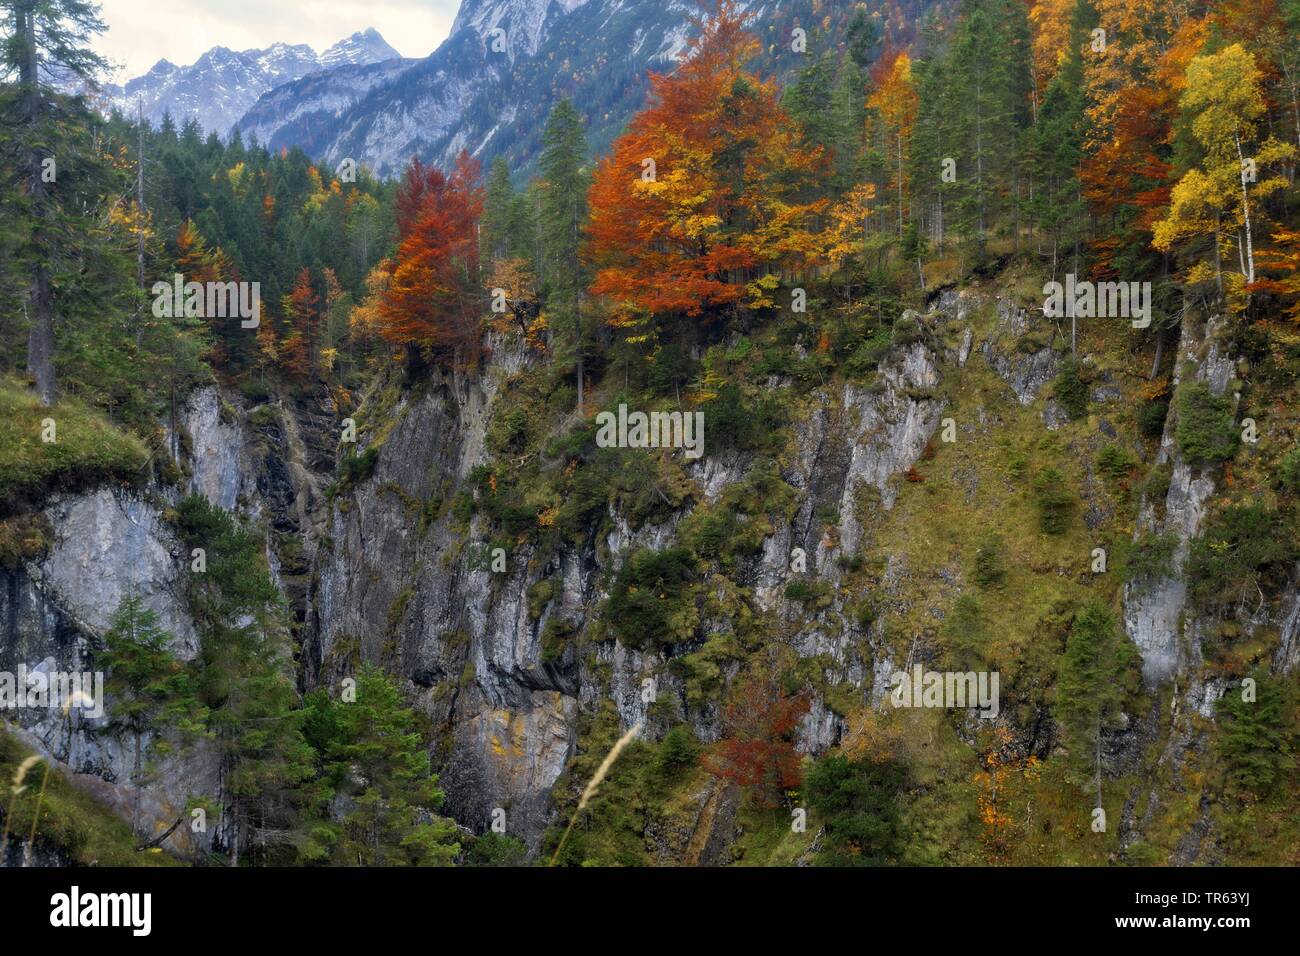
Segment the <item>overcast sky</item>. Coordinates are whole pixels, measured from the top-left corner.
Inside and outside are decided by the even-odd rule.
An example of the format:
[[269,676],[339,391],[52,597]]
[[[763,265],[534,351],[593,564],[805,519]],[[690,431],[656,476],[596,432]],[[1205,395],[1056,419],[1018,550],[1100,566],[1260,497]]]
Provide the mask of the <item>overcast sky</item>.
[[358,30],[373,26],[402,56],[426,57],[448,34],[460,0],[240,0],[101,0],[101,16],[108,28],[93,44],[116,67],[124,67],[113,77],[120,81],[144,73],[163,57],[178,65],[189,65],[213,45],[239,50],[265,47],[275,42],[308,43],[318,52]]

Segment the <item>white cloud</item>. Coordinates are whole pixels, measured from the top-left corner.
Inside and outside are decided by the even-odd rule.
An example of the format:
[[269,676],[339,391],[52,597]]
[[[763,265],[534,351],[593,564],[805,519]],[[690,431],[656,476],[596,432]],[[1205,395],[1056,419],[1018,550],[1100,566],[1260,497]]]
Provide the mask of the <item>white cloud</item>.
[[214,45],[238,50],[266,47],[275,42],[310,44],[318,52],[358,30],[373,26],[402,56],[427,57],[448,34],[460,0],[270,0],[102,0],[101,15],[108,29],[95,40],[92,46],[116,67],[114,78],[120,81],[142,74],[163,57],[178,65],[190,64]]

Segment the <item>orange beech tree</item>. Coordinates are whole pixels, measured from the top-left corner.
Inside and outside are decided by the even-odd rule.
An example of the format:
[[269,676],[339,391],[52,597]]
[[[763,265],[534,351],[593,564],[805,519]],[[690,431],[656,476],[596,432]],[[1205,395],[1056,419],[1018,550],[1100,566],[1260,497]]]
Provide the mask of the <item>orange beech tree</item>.
[[811,705],[805,692],[787,695],[776,681],[753,676],[744,682],[723,713],[725,736],[703,757],[702,764],[709,773],[750,790],[761,805],[771,807],[778,805],[782,792],[798,786],[801,781],[801,757],[795,747],[794,738],[798,723]]
[[420,357],[448,364],[462,364],[476,357],[483,296],[479,281],[478,245],[476,225],[483,206],[479,164],[463,151],[450,175],[413,159],[399,188],[395,199],[398,247],[376,305],[375,325],[385,341],[405,348],[408,360]]
[[686,60],[672,73],[651,75],[652,100],[597,166],[589,194],[591,215],[587,253],[593,267],[592,293],[608,300],[613,326],[641,325],[658,316],[697,316],[709,308],[772,308],[781,272],[806,269],[815,261],[819,238],[815,229],[823,201],[804,201],[802,195],[823,163],[821,150],[802,147],[797,125],[779,105],[777,84],[744,69],[759,45],[744,28],[749,15],[739,13],[733,0],[718,0],[711,14],[700,22]]

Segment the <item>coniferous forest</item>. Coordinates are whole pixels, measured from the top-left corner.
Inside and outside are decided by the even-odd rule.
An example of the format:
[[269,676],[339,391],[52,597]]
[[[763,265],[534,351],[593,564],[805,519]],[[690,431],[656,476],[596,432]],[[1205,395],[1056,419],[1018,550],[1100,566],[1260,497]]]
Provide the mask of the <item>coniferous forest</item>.
[[[624,34],[588,34],[582,68],[627,82],[593,103],[573,94],[579,69],[510,49],[534,85],[500,88],[538,103],[536,118],[497,116],[501,139],[465,138],[454,159],[414,149],[399,174],[377,175],[374,159],[207,128],[182,112],[154,122],[106,95],[101,10],[88,0],[0,0],[0,862],[7,866],[1288,866],[1300,863],[1300,404],[1300,3],[1295,0],[832,0],[759,6],[709,0],[681,21],[680,48],[628,79]],[[101,713],[69,700],[35,706],[20,674],[39,669],[103,677]],[[492,54],[493,37],[458,25],[452,41]]]

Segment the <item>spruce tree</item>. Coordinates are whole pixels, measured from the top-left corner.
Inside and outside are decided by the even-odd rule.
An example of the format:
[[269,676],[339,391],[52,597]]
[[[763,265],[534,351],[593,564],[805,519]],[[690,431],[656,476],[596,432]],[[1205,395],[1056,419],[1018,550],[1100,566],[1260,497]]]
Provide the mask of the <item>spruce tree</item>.
[[568,99],[561,99],[552,110],[543,135],[543,150],[539,164],[543,181],[539,217],[547,284],[546,306],[556,328],[563,330],[566,346],[573,354],[576,367],[578,408],[584,403],[584,350],[586,345],[583,323],[583,293],[587,283],[581,252],[587,216],[587,146],[580,116]]
[[[93,86],[106,61],[85,47],[92,36],[104,30],[96,5],[86,0],[3,0],[0,4],[0,20],[6,40],[0,46],[0,79],[18,78],[16,85],[0,94],[0,113],[14,133],[10,155],[0,158],[7,170],[6,178],[19,178],[23,201],[16,205],[25,225],[25,243],[20,255],[29,281],[25,306],[30,326],[26,367],[42,404],[53,405],[57,395],[55,368],[55,318],[58,275],[83,244],[88,231],[71,194],[60,185],[58,162],[76,151],[75,142],[88,124],[84,104],[54,91],[49,78],[61,75]],[[6,191],[20,184],[4,183]]]
[[175,730],[187,737],[203,733],[206,710],[196,698],[193,674],[171,651],[172,636],[161,627],[157,613],[144,605],[138,594],[128,594],[119,605],[104,636],[105,649],[100,659],[108,674],[104,689],[110,701],[111,726],[130,734],[133,741],[132,783],[134,790],[132,824],[133,832],[138,830],[140,793],[145,781],[143,738],[152,732],[158,741],[168,731]]
[[1116,726],[1128,694],[1134,691],[1136,650],[1119,630],[1114,617],[1106,605],[1093,601],[1077,611],[1073,619],[1058,673],[1055,715],[1060,725],[1062,738],[1078,766],[1091,766],[1096,793],[1096,807],[1102,806],[1101,779],[1101,741],[1104,732]]
[[1216,716],[1221,726],[1218,741],[1218,750],[1227,767],[1229,789],[1238,794],[1264,798],[1271,792],[1285,771],[1295,767],[1293,752],[1295,735],[1288,718],[1291,691],[1288,685],[1264,672],[1256,672],[1250,676],[1255,683],[1254,694],[1249,696],[1239,687],[1232,687],[1216,704]]
[[407,707],[395,682],[379,669],[365,664],[356,674],[355,700],[338,701],[318,692],[309,699],[308,738],[322,755],[326,778],[344,811],[337,823],[330,824],[334,862],[346,865],[448,865],[460,852],[456,828],[449,820],[436,815],[444,796],[430,767],[429,755],[418,727],[416,713]]

